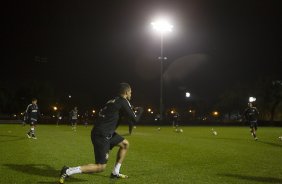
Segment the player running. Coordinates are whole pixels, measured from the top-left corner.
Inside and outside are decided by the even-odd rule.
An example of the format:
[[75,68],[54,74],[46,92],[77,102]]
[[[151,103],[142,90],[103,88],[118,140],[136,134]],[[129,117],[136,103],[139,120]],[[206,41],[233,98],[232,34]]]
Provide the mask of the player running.
[[243,114],[243,116],[247,121],[250,125],[250,131],[255,140],[258,140],[256,133],[257,129],[257,121],[259,113],[256,107],[255,108],[251,102],[248,103],[248,108],[246,108]]
[[35,126],[38,120],[39,114],[39,109],[37,104],[37,100],[38,99],[34,98],[32,99],[32,103],[28,105],[26,110],[25,113],[25,117],[26,115],[25,119],[26,119],[29,124],[30,122],[30,129],[28,133],[27,132],[27,137],[30,138],[37,139],[35,135]]
[[91,132],[91,138],[94,149],[95,159],[95,164],[90,164],[81,166],[73,167],[68,167],[64,166],[61,171],[59,183],[63,184],[66,178],[74,174],[83,173],[97,173],[102,172],[105,170],[109,156],[109,151],[115,146],[119,147],[115,166],[110,176],[112,178],[128,178],[128,176],[120,173],[120,168],[128,150],[129,146],[129,142],[121,136],[114,131],[117,129],[120,114],[124,114],[130,118],[129,124],[139,121],[140,118],[143,111],[142,107],[136,108],[137,112],[135,114],[129,102],[131,98],[131,88],[129,84],[125,83],[121,83],[119,87],[119,95],[113,99],[108,101],[104,107],[100,110],[98,119],[94,124],[94,126]]

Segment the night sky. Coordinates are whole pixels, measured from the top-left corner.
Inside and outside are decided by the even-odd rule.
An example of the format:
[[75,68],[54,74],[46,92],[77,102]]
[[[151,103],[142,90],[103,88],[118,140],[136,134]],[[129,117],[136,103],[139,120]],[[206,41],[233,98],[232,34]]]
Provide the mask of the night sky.
[[198,98],[210,101],[218,97],[220,93],[238,83],[247,81],[254,82],[261,78],[268,77],[281,80],[282,52],[282,4],[280,0],[258,0],[230,1],[225,0],[165,1],[133,1],[118,0],[98,1],[41,1],[15,1],[11,0],[1,4],[1,42],[2,47],[0,81],[17,85],[25,81],[37,80],[51,82],[59,96],[66,96],[71,93],[80,105],[100,104],[113,95],[114,88],[118,82],[129,82],[133,88],[133,102],[142,105],[148,104],[157,106],[159,102],[160,64],[157,58],[160,54],[160,36],[152,30],[150,23],[156,18],[162,16],[167,17],[174,26],[174,31],[164,36],[164,55],[168,58],[165,62],[164,78],[165,82],[165,100],[167,104],[174,104],[183,96],[186,90]]

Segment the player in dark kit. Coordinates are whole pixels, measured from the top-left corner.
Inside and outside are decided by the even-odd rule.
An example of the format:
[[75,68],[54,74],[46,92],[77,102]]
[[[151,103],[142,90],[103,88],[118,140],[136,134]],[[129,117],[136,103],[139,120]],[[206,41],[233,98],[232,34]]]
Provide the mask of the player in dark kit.
[[120,168],[123,161],[125,157],[129,147],[129,142],[121,136],[114,131],[117,129],[119,122],[120,114],[124,114],[130,118],[129,124],[139,121],[140,118],[143,111],[141,107],[135,109],[137,110],[136,115],[129,102],[131,98],[131,87],[126,83],[121,83],[119,87],[119,95],[113,99],[108,101],[104,107],[100,110],[98,119],[94,124],[94,126],[91,132],[91,138],[94,149],[95,159],[95,164],[91,164],[75,167],[68,167],[64,166],[61,171],[59,183],[64,183],[66,177],[74,174],[83,173],[98,173],[104,171],[106,167],[109,156],[109,151],[115,146],[119,147],[115,166],[111,174],[110,178],[128,178],[128,176],[120,173]]
[[243,115],[244,117],[250,125],[250,131],[255,140],[257,140],[258,139],[256,135],[257,128],[258,124],[257,126],[257,121],[259,113],[256,107],[255,108],[251,102],[248,103],[248,108],[246,108]]
[[77,107],[73,107],[75,108],[71,110],[69,114],[70,114],[70,118],[71,124],[73,130],[76,131],[76,129],[78,118],[78,111]]
[[30,138],[37,139],[35,135],[35,126],[38,120],[39,114],[39,109],[37,103],[37,99],[33,98],[35,99],[32,99],[32,103],[28,105],[26,110],[25,113],[26,119],[27,121],[30,125],[30,129],[28,133],[27,132],[27,137]]

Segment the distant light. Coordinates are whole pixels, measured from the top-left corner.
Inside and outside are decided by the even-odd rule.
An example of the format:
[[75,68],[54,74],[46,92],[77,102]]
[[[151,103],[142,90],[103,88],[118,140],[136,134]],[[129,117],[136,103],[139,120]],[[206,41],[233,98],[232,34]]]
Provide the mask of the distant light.
[[152,114],[155,112],[151,111],[151,115]]
[[162,20],[158,20],[156,21],[151,23],[151,24],[153,27],[153,29],[157,31],[162,33],[167,32],[172,32],[173,27],[174,26],[170,24],[167,20],[161,19]]
[[249,102],[255,102],[256,100],[256,98],[254,97],[249,97]]
[[55,116],[56,115],[51,116],[54,118]]
[[68,95],[68,98],[72,98],[72,96],[70,95]]
[[171,114],[174,114],[174,110],[171,110]]
[[53,108],[54,111],[57,111],[58,109],[55,105]]
[[95,114],[97,112],[94,110],[92,110],[92,113]]
[[185,93],[186,98],[189,98],[190,97],[190,93],[188,92]]
[[213,113],[214,116],[218,116],[219,114],[219,112],[215,111]]
[[192,113],[192,110],[189,110],[190,113]]
[[13,116],[16,117],[18,115],[14,114]]
[[149,109],[146,111],[151,112],[151,108],[147,108]]
[[22,115],[25,113],[20,113]]

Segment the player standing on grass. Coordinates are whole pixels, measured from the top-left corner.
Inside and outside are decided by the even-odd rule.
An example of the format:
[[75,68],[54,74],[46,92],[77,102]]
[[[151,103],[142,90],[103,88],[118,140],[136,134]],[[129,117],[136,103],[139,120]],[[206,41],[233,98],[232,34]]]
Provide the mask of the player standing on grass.
[[34,98],[32,99],[32,103],[28,105],[26,110],[25,113],[26,119],[29,124],[30,122],[30,129],[28,133],[27,132],[27,137],[30,138],[37,139],[35,135],[35,126],[38,120],[39,114],[39,109],[37,104],[37,100],[38,99]]
[[125,83],[121,83],[119,86],[119,95],[113,99],[108,101],[104,107],[100,110],[98,119],[94,124],[94,126],[91,132],[91,138],[94,149],[95,159],[95,164],[90,164],[81,166],[73,167],[68,167],[64,166],[61,171],[59,183],[64,183],[66,177],[70,176],[74,174],[83,173],[98,173],[104,171],[106,167],[109,156],[109,151],[115,146],[119,147],[115,166],[110,176],[112,178],[128,178],[128,176],[120,173],[120,168],[123,161],[125,157],[129,147],[129,142],[121,136],[115,132],[118,126],[119,117],[121,113],[128,116],[132,121],[129,121],[129,123],[140,121],[139,120],[143,111],[142,107],[136,108],[137,112],[135,114],[129,102],[131,98],[131,88],[129,84]]
[[73,130],[76,131],[77,122],[78,118],[78,111],[77,107],[73,107],[75,108],[70,111],[70,115],[71,125]]
[[250,131],[255,140],[258,140],[256,133],[257,129],[257,121],[259,113],[256,107],[255,108],[251,102],[248,103],[248,108],[246,108],[243,115],[244,117],[250,125]]

